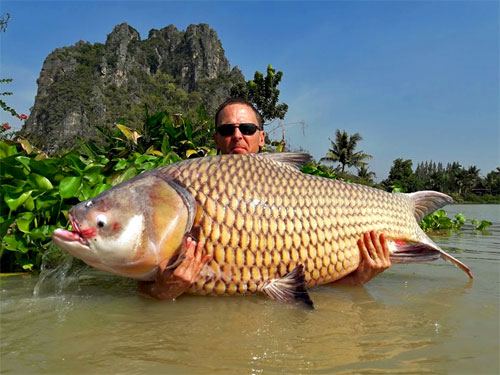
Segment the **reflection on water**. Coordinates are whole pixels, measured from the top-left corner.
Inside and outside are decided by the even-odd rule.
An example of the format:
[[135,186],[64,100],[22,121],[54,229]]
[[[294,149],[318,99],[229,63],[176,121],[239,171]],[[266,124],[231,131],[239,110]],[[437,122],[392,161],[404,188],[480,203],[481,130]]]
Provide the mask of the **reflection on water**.
[[323,286],[310,291],[317,310],[312,311],[277,303],[260,296],[246,297],[182,297],[174,302],[159,302],[139,296],[133,281],[90,270],[85,271],[76,287],[61,289],[44,287],[36,298],[32,294],[37,278],[12,277],[1,280],[1,372],[7,374],[97,373],[262,374],[270,373],[357,374],[390,373],[406,374],[445,373],[498,373],[499,327],[499,225],[498,221],[489,236],[479,235],[467,230],[433,238],[438,243],[470,266],[476,278],[471,281],[458,269],[446,262],[412,265],[397,265],[362,288]]

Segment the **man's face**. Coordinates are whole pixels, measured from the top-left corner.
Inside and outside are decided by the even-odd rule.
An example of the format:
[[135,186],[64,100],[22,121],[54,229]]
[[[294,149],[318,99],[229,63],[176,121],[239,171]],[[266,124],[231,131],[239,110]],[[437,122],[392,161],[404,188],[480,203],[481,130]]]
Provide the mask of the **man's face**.
[[243,135],[238,127],[241,124],[246,124],[251,123],[260,126],[256,115],[250,107],[244,104],[235,103],[227,106],[219,113],[218,123],[215,125],[218,126],[224,124],[235,124],[234,134],[229,136],[223,136],[215,132],[214,137],[215,143],[217,148],[220,149],[222,154],[236,154],[257,153],[260,147],[264,146],[265,132],[258,130],[253,135]]

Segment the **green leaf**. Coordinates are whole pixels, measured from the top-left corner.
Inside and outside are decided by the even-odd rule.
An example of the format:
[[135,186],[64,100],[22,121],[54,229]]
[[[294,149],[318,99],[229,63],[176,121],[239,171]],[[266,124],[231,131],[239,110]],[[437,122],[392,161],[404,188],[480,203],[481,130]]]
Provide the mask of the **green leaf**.
[[482,231],[486,228],[492,225],[492,222],[484,220],[483,220],[474,228],[477,230]]
[[64,164],[61,159],[53,158],[51,159],[45,159],[39,160],[31,159],[30,163],[31,171],[39,174],[51,179],[58,173],[60,173],[61,168]]
[[9,194],[6,194],[4,200],[6,204],[7,204],[11,211],[14,211],[28,199],[31,195],[33,191],[34,190],[30,190],[28,191],[21,193],[23,194],[17,195],[17,194],[13,196]]
[[81,150],[90,158],[95,158],[96,155],[95,154],[90,147],[79,139],[77,139],[77,143],[79,144]]
[[21,216],[16,219],[16,223],[20,231],[24,232],[25,233],[29,233],[30,229],[30,225],[35,217],[34,213],[28,212],[27,213],[23,213]]
[[122,170],[128,167],[130,163],[125,159],[120,159],[113,169],[116,171]]
[[464,224],[466,220],[466,218],[463,214],[459,213],[455,215],[455,217],[457,221],[460,225]]
[[0,160],[0,169],[4,177],[8,177],[11,176],[16,179],[22,180],[26,179],[28,173],[21,163],[14,156],[10,156]]
[[75,172],[79,174],[82,174],[83,170],[85,169],[86,165],[81,159],[81,157],[79,153],[75,151],[73,151],[63,156],[59,161],[59,163],[63,162],[62,163],[67,165],[71,168],[73,172]]
[[29,172],[31,170],[30,165],[30,158],[26,156],[19,156],[15,157],[16,160],[26,167],[26,168]]
[[83,184],[80,190],[78,197],[79,200],[82,201],[89,199],[92,197],[92,189],[90,185],[85,183],[86,184]]
[[104,177],[101,172],[102,172],[103,166],[101,165],[89,165],[89,166],[85,168],[83,178],[87,181],[92,185],[94,185],[97,183],[101,182],[104,178]]
[[185,125],[185,133],[186,137],[188,140],[192,140],[192,126],[190,122],[187,122]]
[[137,175],[137,170],[135,167],[131,166],[122,174],[118,180],[119,183],[123,182]]
[[17,249],[17,240],[13,234],[8,234],[3,237],[2,242],[6,249],[16,251]]
[[17,147],[14,145],[10,145],[6,143],[8,142],[1,141],[0,144],[0,159],[17,154]]
[[108,184],[100,184],[91,192],[91,196],[89,197],[94,197],[98,195],[112,187],[112,185]]
[[144,163],[145,161],[149,161],[157,159],[155,158],[157,157],[150,155],[141,155],[135,160],[134,164],[138,165]]
[[44,225],[39,226],[39,227],[32,229],[29,235],[33,240],[38,240],[43,239],[49,237],[55,228],[52,227],[54,226]]
[[35,202],[32,196],[31,196],[27,198],[23,205],[24,208],[29,211],[33,211],[35,208]]
[[73,197],[77,195],[77,192],[80,187],[82,181],[82,177],[78,177],[70,176],[71,177],[66,177],[62,180],[61,181],[59,185],[59,191],[62,199],[67,198]]
[[143,171],[152,169],[156,167],[157,167],[157,163],[153,162],[147,162],[140,165],[140,170]]
[[59,203],[59,199],[54,197],[55,196],[39,196],[35,201],[35,205],[37,210],[41,210],[48,209],[58,204]]
[[45,177],[35,173],[31,173],[28,178],[28,180],[32,186],[41,190],[49,190],[53,188],[53,186],[49,179]]
[[301,170],[302,172],[307,174],[311,174],[317,170],[318,169],[313,166],[309,165],[304,165],[306,166],[303,166]]
[[26,263],[22,265],[22,267],[25,271],[26,270],[32,271],[33,265],[34,267],[33,263]]

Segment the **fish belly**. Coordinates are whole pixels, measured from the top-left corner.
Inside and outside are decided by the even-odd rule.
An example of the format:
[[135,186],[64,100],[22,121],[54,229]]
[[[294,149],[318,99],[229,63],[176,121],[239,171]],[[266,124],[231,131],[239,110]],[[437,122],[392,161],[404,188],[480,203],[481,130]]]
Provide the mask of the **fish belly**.
[[404,194],[393,194],[369,187],[304,174],[290,166],[255,155],[245,157],[228,155],[216,158],[203,158],[180,164],[176,167],[180,172],[178,179],[194,197],[198,205],[198,212],[192,231],[198,241],[204,242],[206,253],[214,257],[205,267],[189,292],[193,294],[243,294],[256,292],[266,280],[282,277],[302,263],[305,268],[305,276],[308,287],[329,283],[347,275],[358,267],[361,258],[356,242],[363,234],[372,230],[383,233],[390,239],[418,240],[420,230],[413,214],[414,202]]

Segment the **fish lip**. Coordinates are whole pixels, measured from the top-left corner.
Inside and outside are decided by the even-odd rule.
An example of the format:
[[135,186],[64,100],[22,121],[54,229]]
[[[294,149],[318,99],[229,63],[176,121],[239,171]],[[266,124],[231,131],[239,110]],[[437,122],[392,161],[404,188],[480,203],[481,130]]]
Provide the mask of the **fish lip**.
[[88,240],[84,237],[78,224],[74,217],[71,213],[68,213],[68,216],[70,221],[73,228],[73,232],[77,234],[78,236],[78,241],[83,245],[87,246],[88,247],[90,245]]

